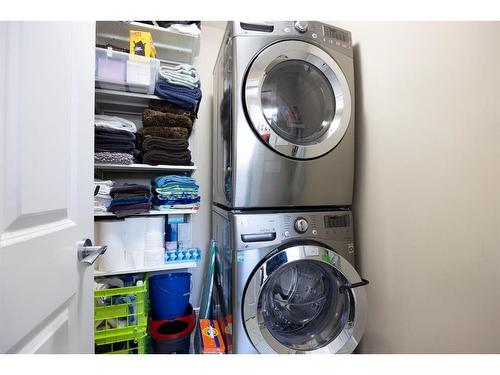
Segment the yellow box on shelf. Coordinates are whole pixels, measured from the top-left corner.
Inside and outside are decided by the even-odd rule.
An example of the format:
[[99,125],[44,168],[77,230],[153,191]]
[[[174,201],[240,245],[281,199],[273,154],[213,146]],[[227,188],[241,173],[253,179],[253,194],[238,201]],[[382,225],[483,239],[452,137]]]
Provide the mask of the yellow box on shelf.
[[153,41],[151,33],[143,31],[130,30],[129,34],[130,48],[130,55],[138,55],[147,57],[152,58],[156,58],[156,52]]

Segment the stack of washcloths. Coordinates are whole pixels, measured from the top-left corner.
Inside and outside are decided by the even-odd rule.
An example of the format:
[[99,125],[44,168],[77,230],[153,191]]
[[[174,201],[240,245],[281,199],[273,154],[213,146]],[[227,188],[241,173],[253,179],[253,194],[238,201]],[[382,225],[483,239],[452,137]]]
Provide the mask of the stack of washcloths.
[[111,211],[118,217],[122,217],[149,212],[151,205],[150,199],[151,201],[150,187],[146,185],[132,184],[125,183],[125,184],[113,187],[110,192],[112,199],[109,209]]
[[161,66],[159,70],[159,78],[155,87],[155,94],[159,97],[182,108],[192,111],[197,114],[202,95],[199,76],[195,68],[187,63],[174,66]]
[[110,194],[112,186],[113,186],[114,182],[109,180],[105,181],[99,180],[94,180],[94,212],[97,213],[107,212],[110,205],[112,201]]
[[153,204],[155,209],[160,210],[183,209],[198,209],[200,205],[199,187],[194,179],[191,177],[175,175],[168,175],[155,178],[153,182]]
[[191,165],[191,153],[188,148],[189,144],[187,140],[191,132],[195,116],[194,112],[163,101],[151,101],[150,108],[144,110],[142,117],[142,127],[138,133],[139,144],[142,151],[142,160],[144,164],[159,165]]
[[134,123],[126,119],[114,116],[102,115],[95,115],[95,147],[94,162],[97,164],[131,164],[135,162],[135,157],[138,153],[135,142],[137,129]]

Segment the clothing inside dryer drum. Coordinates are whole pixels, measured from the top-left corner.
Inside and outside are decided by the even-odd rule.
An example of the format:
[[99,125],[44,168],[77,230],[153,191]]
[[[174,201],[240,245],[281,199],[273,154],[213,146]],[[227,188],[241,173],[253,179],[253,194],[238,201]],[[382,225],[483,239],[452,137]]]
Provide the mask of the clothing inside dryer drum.
[[269,70],[264,80],[261,93],[261,101],[264,115],[268,123],[279,136],[292,143],[300,145],[304,145],[317,143],[328,130],[334,117],[335,111],[335,96],[330,83],[326,77],[315,65],[299,60],[288,60],[278,64]]
[[284,265],[274,273],[266,283],[260,295],[259,304],[262,314],[263,323],[271,335],[283,345],[291,349],[306,351],[318,349],[328,344],[337,337],[346,325],[349,315],[349,293],[340,291],[339,287],[348,283],[343,275],[327,264],[318,261],[308,260],[302,260]]

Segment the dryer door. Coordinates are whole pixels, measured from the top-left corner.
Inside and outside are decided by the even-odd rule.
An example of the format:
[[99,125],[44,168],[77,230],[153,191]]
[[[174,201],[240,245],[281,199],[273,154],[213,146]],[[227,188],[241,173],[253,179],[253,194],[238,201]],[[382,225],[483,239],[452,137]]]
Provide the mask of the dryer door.
[[309,159],[318,157],[329,152],[340,142],[348,127],[351,115],[351,96],[347,81],[337,62],[327,53],[317,46],[301,41],[284,41],[273,44],[262,51],[251,64],[246,78],[244,95],[247,112],[254,130],[269,147],[281,154],[296,159]]
[[353,289],[347,287],[363,281],[352,266],[342,257],[330,249],[313,245],[296,245],[281,250],[266,260],[253,272],[244,291],[242,311],[244,323],[247,334],[257,351],[263,353],[351,353],[360,341],[365,327],[367,302],[365,288],[361,287]]

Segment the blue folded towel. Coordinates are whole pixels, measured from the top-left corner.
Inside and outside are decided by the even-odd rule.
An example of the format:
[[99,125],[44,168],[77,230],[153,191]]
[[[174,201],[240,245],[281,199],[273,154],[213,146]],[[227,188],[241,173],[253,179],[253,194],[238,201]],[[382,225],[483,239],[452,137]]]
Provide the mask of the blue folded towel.
[[131,205],[149,202],[150,200],[150,196],[134,196],[132,197],[114,198],[111,203],[110,207],[121,205]]
[[200,198],[199,196],[195,198],[174,199],[170,199],[166,200],[160,199],[158,197],[154,197],[152,201],[154,206],[170,205],[183,204],[189,204],[198,203],[200,202]]
[[197,87],[192,89],[187,87],[172,84],[167,81],[163,79],[159,79],[156,84],[155,89],[155,95],[170,102],[179,106],[180,107],[192,110],[197,114],[198,110],[199,103],[202,97],[201,89]]
[[194,178],[188,176],[172,175],[164,175],[166,176],[161,176],[154,179],[154,184],[157,188],[161,188],[166,186],[171,183],[180,183],[185,184],[189,186],[196,186],[197,188],[196,182]]

